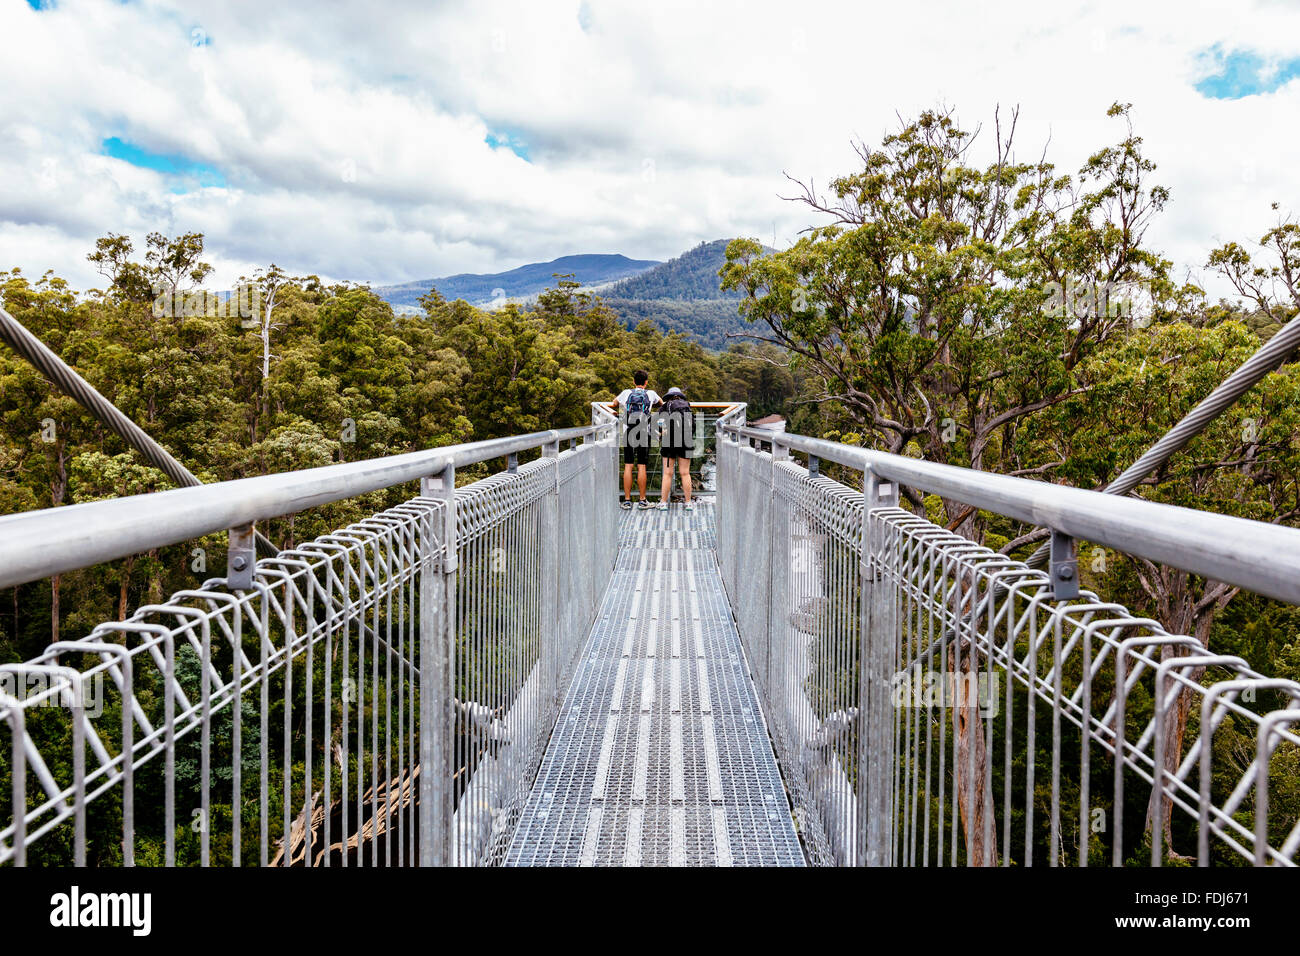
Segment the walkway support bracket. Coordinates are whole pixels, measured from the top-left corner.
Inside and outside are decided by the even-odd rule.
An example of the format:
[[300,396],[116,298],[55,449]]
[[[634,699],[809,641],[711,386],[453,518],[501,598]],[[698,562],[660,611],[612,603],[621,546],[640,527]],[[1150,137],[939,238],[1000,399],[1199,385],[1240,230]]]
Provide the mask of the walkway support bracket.
[[250,523],[231,528],[228,533],[227,570],[227,586],[232,590],[250,590],[253,585],[253,578],[256,562],[256,543],[254,525]]
[[1050,566],[1049,570],[1054,599],[1059,601],[1077,598],[1080,592],[1076,550],[1074,538],[1064,533],[1052,530],[1050,542]]

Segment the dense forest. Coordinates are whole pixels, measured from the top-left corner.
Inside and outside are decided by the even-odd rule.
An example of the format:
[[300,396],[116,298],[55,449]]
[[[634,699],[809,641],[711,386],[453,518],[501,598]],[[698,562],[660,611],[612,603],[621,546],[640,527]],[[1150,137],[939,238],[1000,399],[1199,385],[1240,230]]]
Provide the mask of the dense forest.
[[[795,378],[769,347],[737,347],[720,354],[646,324],[627,331],[614,312],[564,277],[527,312],[513,305],[493,313],[428,292],[420,316],[399,316],[370,290],[286,275],[273,266],[250,279],[261,292],[262,313],[251,321],[199,287],[210,271],[203,261],[203,236],[152,236],[140,262],[126,238],[107,235],[91,255],[106,275],[106,288],[80,295],[51,273],[33,282],[17,271],[0,273],[4,307],[206,482],[380,456],[445,444],[588,423],[592,400],[613,398],[642,367],[662,389],[676,384],[697,400],[742,399],[761,411],[777,410],[795,391]],[[7,348],[0,355],[0,514],[159,490],[171,484]],[[192,569],[191,547],[180,546],[13,589],[0,606],[0,661],[19,661],[56,636],[79,638],[100,620],[118,618],[206,577]],[[381,495],[273,522],[268,532],[279,546],[291,546],[386,504]],[[154,289],[163,287],[177,307],[156,315]],[[224,561],[224,543],[214,539],[212,565]]]
[[[106,288],[77,293],[58,277],[0,273],[4,306],[206,482],[588,422],[590,400],[612,398],[642,366],[656,387],[679,386],[694,400],[747,400],[752,416],[782,410],[796,431],[963,466],[1091,488],[1104,487],[1300,309],[1300,226],[1282,217],[1257,240],[1207,249],[1205,266],[1236,289],[1236,302],[1213,301],[1146,242],[1147,229],[1171,198],[1119,104],[1111,112],[1125,130],[1074,173],[1013,159],[1014,124],[996,129],[993,160],[981,167],[969,160],[973,138],[949,112],[925,112],[859,153],[861,169],[800,197],[819,224],[780,253],[749,239],[709,245],[612,288],[607,302],[564,275],[532,305],[489,310],[427,291],[419,315],[400,316],[371,289],[292,276],[271,265],[251,278],[263,307],[250,320],[200,292],[209,274],[202,235],[149,236],[142,257],[126,237],[109,234],[90,253]],[[169,482],[14,355],[0,352],[0,514],[162,489]],[[1138,489],[1145,498],[1271,522],[1300,521],[1300,365],[1290,362],[1265,380]],[[1300,612],[1222,584],[1084,545],[1084,585],[1274,676],[1300,679]],[[201,580],[187,544],[12,589],[0,607],[0,662],[22,661],[54,637],[71,638]],[[1024,558],[1042,535],[957,502],[912,494],[907,506],[986,545]],[[662,304],[709,285],[753,341],[720,351],[655,327],[649,319],[723,345]],[[265,529],[277,545],[289,546],[398,500],[396,490],[273,522]],[[1179,741],[1197,719],[1184,704],[1170,710],[1170,738]],[[1274,800],[1300,804],[1300,783],[1276,788]],[[1223,734],[1227,766],[1247,760]],[[179,308],[157,310],[158,288]]]
[[721,350],[738,341],[745,341],[749,330],[739,314],[736,301],[721,299],[695,300],[661,299],[627,299],[607,298],[606,304],[618,313],[627,327],[633,328],[645,321],[655,328],[667,332],[675,332],[712,350]]
[[736,290],[723,290],[719,273],[726,260],[726,251],[729,239],[703,243],[677,257],[631,277],[616,282],[604,292],[611,299],[737,300],[741,297]]

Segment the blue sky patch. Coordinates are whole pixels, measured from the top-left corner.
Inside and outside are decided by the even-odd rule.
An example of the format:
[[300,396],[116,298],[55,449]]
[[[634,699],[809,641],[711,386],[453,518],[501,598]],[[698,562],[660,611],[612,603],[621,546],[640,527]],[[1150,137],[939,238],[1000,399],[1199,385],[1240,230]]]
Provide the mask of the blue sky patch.
[[154,152],[117,137],[103,139],[102,146],[104,154],[138,167],[157,171],[172,180],[170,192],[181,194],[191,191],[195,188],[214,187],[225,187],[227,183],[222,173],[211,165],[195,161],[183,156]]
[[527,144],[517,131],[504,128],[498,131],[489,131],[485,139],[486,144],[494,149],[503,148],[509,149],[526,162],[531,162]]
[[1211,99],[1238,99],[1253,95],[1273,92],[1300,75],[1300,57],[1277,60],[1265,58],[1255,51],[1247,50],[1225,51],[1217,44],[1201,54],[1201,59],[1211,64],[1212,72],[1194,85],[1197,91]]

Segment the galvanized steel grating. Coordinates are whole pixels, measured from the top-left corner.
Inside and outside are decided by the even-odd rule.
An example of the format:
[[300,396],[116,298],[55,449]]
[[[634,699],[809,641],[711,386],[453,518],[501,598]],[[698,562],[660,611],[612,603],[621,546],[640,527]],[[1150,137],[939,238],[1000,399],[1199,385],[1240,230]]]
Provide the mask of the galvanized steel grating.
[[703,502],[690,515],[681,510],[624,513],[621,523],[619,559],[505,860],[510,865],[803,865],[804,859],[764,721],[715,562],[712,502]]

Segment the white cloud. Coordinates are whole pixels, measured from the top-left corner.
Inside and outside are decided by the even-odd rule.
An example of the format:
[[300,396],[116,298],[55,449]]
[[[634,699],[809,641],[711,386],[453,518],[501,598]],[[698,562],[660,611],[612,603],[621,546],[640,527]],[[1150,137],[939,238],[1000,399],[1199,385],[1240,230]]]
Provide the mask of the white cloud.
[[[0,32],[7,40],[0,76],[8,92],[0,111],[0,268],[54,269],[81,288],[99,283],[84,256],[103,233],[202,230],[220,282],[272,260],[295,272],[387,282],[467,271],[492,271],[568,253],[604,251],[664,259],[704,239],[747,233],[784,244],[810,221],[806,211],[777,197],[790,190],[782,172],[823,181],[854,168],[849,139],[876,140],[896,119],[940,102],[956,106],[966,125],[990,124],[995,105],[1020,106],[1019,149],[1035,156],[1050,139],[1049,158],[1068,171],[1121,132],[1104,111],[1114,99],[1134,103],[1134,121],[1174,198],[1149,237],[1181,266],[1198,267],[1217,241],[1256,237],[1273,221],[1269,201],[1300,212],[1300,135],[1294,126],[1300,81],[1263,96],[1210,101],[1196,91],[1209,48],[1248,49],[1269,60],[1300,55],[1300,11],[1283,3],[1002,3],[877,5],[816,3],[475,3],[354,7],[66,0],[50,11],[11,2],[0,7]],[[111,135],[156,153],[182,156],[220,171],[226,185],[175,193],[175,178],[102,155],[101,142]],[[529,158],[485,142],[489,134],[511,142]]]

